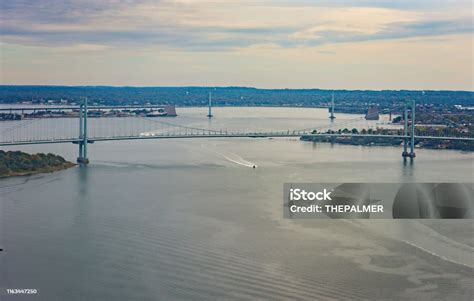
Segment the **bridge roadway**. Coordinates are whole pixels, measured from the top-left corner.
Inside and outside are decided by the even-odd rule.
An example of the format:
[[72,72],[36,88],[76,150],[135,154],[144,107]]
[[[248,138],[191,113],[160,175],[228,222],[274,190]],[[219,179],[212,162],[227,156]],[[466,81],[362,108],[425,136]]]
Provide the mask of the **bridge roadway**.
[[[16,106],[5,108],[0,107],[0,112],[11,112],[11,113],[15,112],[34,111],[53,111],[78,110],[80,106],[66,105],[54,105],[32,106],[24,106],[18,105],[20,106]],[[121,105],[113,106],[101,105],[95,106],[89,106],[88,108],[89,110],[116,109],[141,109],[158,108],[162,108],[167,105]]]
[[[97,137],[88,137],[88,143],[107,141],[134,140],[167,139],[176,139],[215,138],[273,138],[296,137],[370,137],[393,139],[396,138],[401,139],[405,138],[410,140],[411,136],[397,135],[369,134],[362,134],[340,133],[331,134],[327,133],[309,134],[299,132],[284,132],[240,133],[226,133],[214,132],[216,133],[174,134],[148,135]],[[75,138],[67,138],[65,139],[37,140],[32,140],[5,142],[0,142],[0,146],[10,146],[21,145],[42,144],[65,143],[72,143],[76,144],[80,143],[83,139]],[[415,136],[415,139],[444,140],[474,141],[474,137],[448,137],[426,136]]]

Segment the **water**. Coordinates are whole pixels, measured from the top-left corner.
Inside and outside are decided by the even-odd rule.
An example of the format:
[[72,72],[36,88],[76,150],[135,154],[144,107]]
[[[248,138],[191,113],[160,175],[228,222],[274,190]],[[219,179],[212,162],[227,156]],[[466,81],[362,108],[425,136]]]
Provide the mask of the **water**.
[[[0,180],[1,220],[1,287],[37,288],[40,293],[30,300],[78,300],[271,299],[398,299],[402,298],[439,299],[453,298],[471,300],[473,282],[473,220],[395,221],[288,220],[282,218],[282,191],[284,182],[474,182],[473,154],[454,151],[418,150],[415,165],[402,165],[401,148],[351,146],[304,142],[294,139],[183,139],[169,140],[103,142],[89,145],[91,165],[55,173]],[[284,130],[328,124],[327,110],[272,108],[215,108],[216,118],[208,122],[205,108],[178,109],[179,117],[165,121],[191,126],[217,129],[225,127],[241,130]],[[29,152],[54,152],[74,161],[77,154],[77,145],[48,145],[24,146],[18,149]],[[377,122],[358,121],[360,126],[377,126]],[[338,119],[353,119],[358,116],[337,114]],[[96,119],[103,124],[118,120]]]

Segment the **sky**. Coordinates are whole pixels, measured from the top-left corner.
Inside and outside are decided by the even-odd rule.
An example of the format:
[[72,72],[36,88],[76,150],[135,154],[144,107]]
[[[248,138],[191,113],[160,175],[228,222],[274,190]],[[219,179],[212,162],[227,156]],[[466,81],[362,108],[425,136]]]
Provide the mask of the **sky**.
[[471,0],[254,0],[154,0],[1,0],[0,5],[0,84],[94,85],[133,86],[247,86],[265,88],[293,88],[360,89],[474,90],[473,75],[473,5]]

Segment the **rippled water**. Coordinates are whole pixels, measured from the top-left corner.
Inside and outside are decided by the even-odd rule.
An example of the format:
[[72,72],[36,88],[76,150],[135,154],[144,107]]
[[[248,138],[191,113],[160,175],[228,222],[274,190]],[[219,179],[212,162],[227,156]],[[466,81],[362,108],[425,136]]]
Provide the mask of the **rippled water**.
[[[28,300],[77,300],[272,299],[395,299],[406,298],[433,299],[471,299],[474,281],[472,252],[474,244],[472,220],[398,221],[283,220],[282,205],[283,182],[474,182],[474,155],[455,151],[418,150],[415,165],[402,165],[400,147],[361,147],[304,142],[294,139],[193,139],[186,140],[125,141],[97,143],[89,146],[91,164],[83,169],[78,167],[56,173],[0,180],[1,220],[1,287],[37,288],[40,294]],[[218,129],[224,127],[242,130],[295,129],[327,124],[327,110],[267,108],[216,108],[216,118],[210,121],[205,118],[206,108],[178,109],[179,117],[165,121],[186,125]],[[66,145],[23,146],[19,149],[30,152],[45,151],[54,152],[74,161],[78,146]],[[97,119],[98,124],[115,123],[120,119]],[[338,119],[354,119],[354,115],[337,114]],[[359,121],[359,127],[367,126],[366,121]],[[0,296],[1,300],[16,297]]]

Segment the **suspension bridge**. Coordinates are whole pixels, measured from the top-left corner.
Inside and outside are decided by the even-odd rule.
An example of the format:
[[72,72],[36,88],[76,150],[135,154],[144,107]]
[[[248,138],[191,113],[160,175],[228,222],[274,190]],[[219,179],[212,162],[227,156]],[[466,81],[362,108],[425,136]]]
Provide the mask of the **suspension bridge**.
[[369,137],[389,139],[401,139],[405,142],[402,157],[414,159],[415,155],[414,149],[415,141],[420,139],[433,140],[453,140],[474,142],[474,137],[463,135],[455,136],[451,134],[427,135],[416,135],[414,121],[415,115],[415,102],[406,102],[404,110],[404,128],[402,134],[371,132],[356,133],[348,132],[342,132],[336,129],[346,128],[355,122],[360,121],[363,117],[335,122],[332,117],[335,111],[331,111],[331,123],[322,126],[303,129],[290,129],[282,131],[239,131],[222,129],[222,130],[209,129],[177,124],[153,118],[140,117],[118,118],[88,118],[89,109],[86,101],[78,107],[78,118],[61,118],[61,123],[57,123],[58,118],[36,118],[18,121],[9,121],[9,126],[0,130],[0,146],[13,146],[35,144],[70,143],[77,144],[79,149],[78,163],[85,164],[89,162],[87,154],[88,150],[88,144],[105,141],[134,140],[167,139],[251,138],[310,137],[327,137],[331,138],[344,137]]

